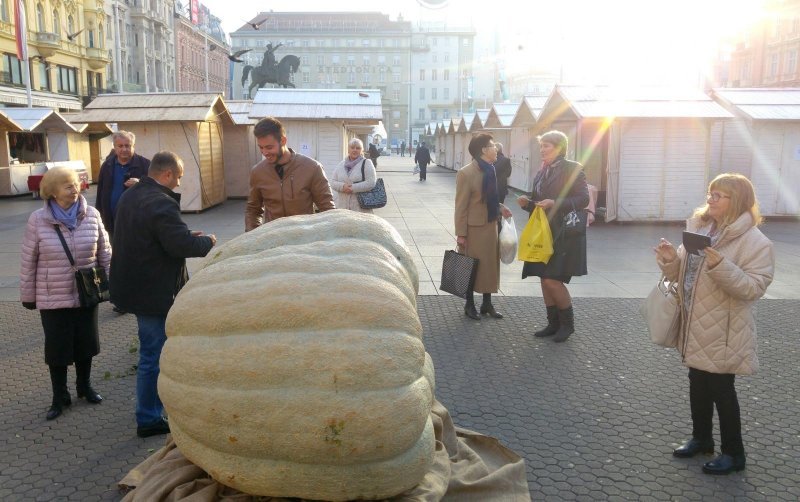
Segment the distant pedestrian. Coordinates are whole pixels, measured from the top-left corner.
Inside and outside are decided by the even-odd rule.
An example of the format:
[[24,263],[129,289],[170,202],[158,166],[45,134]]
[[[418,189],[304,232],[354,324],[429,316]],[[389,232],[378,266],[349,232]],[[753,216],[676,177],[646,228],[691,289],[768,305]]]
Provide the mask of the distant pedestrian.
[[[67,385],[67,366],[75,363],[77,396],[97,405],[104,399],[91,385],[92,358],[100,352],[97,306],[81,307],[75,277],[75,269],[102,266],[108,274],[111,255],[109,241],[98,210],[88,205],[80,190],[79,179],[75,171],[67,168],[55,168],[48,171],[41,180],[40,191],[45,206],[31,213],[23,239],[20,285],[22,305],[28,309],[39,309],[44,333],[44,357],[49,369],[53,395],[51,406],[46,415],[46,420],[53,420],[62,414],[64,407],[70,407],[72,400]],[[65,249],[65,244],[74,262],[72,265]]]
[[415,161],[420,169],[419,176],[419,181],[426,181],[427,169],[428,164],[432,161],[430,153],[425,143],[422,142],[416,152],[415,157]]
[[496,141],[497,152],[498,150],[497,160],[495,163],[495,168],[497,176],[498,194],[501,203],[503,203],[508,193],[508,178],[510,177],[512,170],[512,165],[510,159],[503,154],[503,145]]
[[567,235],[564,230],[563,218],[574,209],[584,209],[589,203],[590,199],[583,169],[579,163],[565,159],[569,139],[563,132],[552,130],[539,137],[542,166],[533,181],[533,189],[530,196],[520,196],[517,200],[518,204],[532,215],[535,208],[540,207],[546,211],[553,239],[553,254],[547,263],[535,262],[524,262],[522,277],[537,276],[541,278],[540,286],[547,312],[547,326],[533,334],[537,337],[553,337],[554,342],[565,342],[574,331],[574,312],[570,294],[566,286],[573,276],[586,275],[587,268],[586,235]]
[[693,430],[691,439],[673,452],[674,457],[689,458],[699,453],[711,454],[715,451],[712,430],[713,413],[716,406],[721,438],[721,455],[703,465],[703,472],[710,474],[726,474],[744,469],[746,460],[741,431],[740,408],[734,384],[736,375],[752,375],[758,370],[756,334],[756,325],[752,309],[754,303],[764,295],[773,278],[775,264],[773,243],[758,230],[761,218],[753,186],[747,178],[739,174],[724,173],[718,176],[710,183],[705,204],[696,210],[687,223],[687,230],[710,236],[712,244],[696,255],[688,253],[682,245],[677,249],[663,237],[655,249],[658,264],[666,278],[678,285],[678,299],[682,309],[682,322],[677,346],[685,366],[689,367],[689,397]]
[[369,158],[373,163],[376,168],[378,164],[378,159],[380,155],[380,150],[377,145],[378,145],[378,140],[379,139],[375,138],[374,142],[369,144]]
[[504,316],[497,312],[491,301],[491,294],[498,292],[500,279],[499,222],[501,216],[507,217],[512,214],[498,199],[496,179],[493,164],[496,159],[496,152],[492,135],[482,132],[471,139],[468,149],[474,160],[457,171],[454,219],[458,251],[478,260],[476,276],[473,288],[474,292],[482,293],[483,299],[479,314],[476,310],[472,292],[468,292],[464,312],[467,317],[478,321],[484,315],[499,319]]
[[183,161],[175,153],[163,151],[154,155],[146,177],[123,194],[119,202],[113,243],[116,250],[111,261],[110,287],[112,298],[121,308],[136,315],[138,327],[139,349],[136,389],[136,410],[137,436],[142,437],[169,433],[169,424],[163,416],[163,406],[158,395],[157,382],[160,371],[159,358],[166,339],[165,326],[167,314],[173,304],[175,297],[188,280],[186,258],[206,256],[216,242],[216,236],[190,230],[180,216],[180,194],[174,192],[184,174]]
[[402,142],[401,140],[400,149],[401,157],[404,157],[405,155],[406,144],[404,140]]
[[254,128],[254,134],[259,148],[264,159],[251,169],[248,198],[245,210],[245,231],[253,230],[262,224],[282,217],[314,213],[314,204],[320,212],[333,209],[334,205],[330,186],[322,165],[318,162],[287,147],[286,131],[280,121],[270,116],[259,121]]
[[348,145],[349,155],[338,164],[331,176],[330,184],[333,191],[333,198],[336,208],[369,213],[374,212],[370,209],[361,209],[356,193],[370,191],[376,185],[376,171],[371,161],[363,156],[363,142],[357,138],[352,138]]

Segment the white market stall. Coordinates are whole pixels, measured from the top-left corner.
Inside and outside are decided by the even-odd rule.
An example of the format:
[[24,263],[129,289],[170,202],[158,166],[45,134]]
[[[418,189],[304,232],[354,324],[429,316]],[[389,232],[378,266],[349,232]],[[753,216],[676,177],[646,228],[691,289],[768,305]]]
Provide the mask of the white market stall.
[[699,90],[656,87],[625,88],[567,86],[557,85],[544,107],[539,120],[541,130],[560,129],[571,139],[567,158],[575,159],[584,164],[588,182],[601,190],[597,206],[606,208],[605,220],[632,221],[680,221],[690,216],[693,210],[704,202],[710,168],[710,137],[712,128],[717,121],[729,119],[734,116]]
[[737,172],[748,176],[753,183],[762,214],[766,216],[800,216],[800,88],[724,88],[713,90],[712,95],[718,102],[735,115],[736,119],[718,123],[712,130],[711,176],[723,172]]
[[525,96],[522,101],[512,121],[509,136],[509,143],[506,154],[510,158],[512,165],[512,173],[509,179],[509,186],[528,192],[531,191],[533,178],[541,163],[537,138],[538,130],[538,118],[547,99],[547,96]]

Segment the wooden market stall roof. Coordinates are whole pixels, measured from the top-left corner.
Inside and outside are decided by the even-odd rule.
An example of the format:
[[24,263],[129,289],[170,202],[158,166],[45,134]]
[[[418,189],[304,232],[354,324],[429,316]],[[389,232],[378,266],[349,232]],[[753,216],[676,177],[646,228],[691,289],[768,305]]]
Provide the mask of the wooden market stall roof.
[[352,123],[357,122],[376,125],[383,119],[380,90],[376,89],[292,89],[264,88],[257,90],[249,117],[258,119],[269,116],[282,119],[305,120],[338,119]]
[[621,87],[597,86],[556,85],[541,112],[540,120],[547,122],[562,117],[575,120],[589,118],[733,118],[732,114],[700,90],[657,86]]
[[492,128],[496,129],[501,128],[510,128],[520,105],[515,103],[494,103],[490,111],[484,124],[484,128]]
[[781,121],[800,120],[800,88],[720,88],[712,90],[712,95],[720,101],[727,108],[736,112],[751,120],[768,120]]
[[17,132],[22,130],[22,127],[18,124],[5,113],[9,108],[2,108],[0,111],[0,128],[7,131],[12,132]]
[[4,111],[5,115],[10,119],[24,132],[45,132],[49,130],[55,130],[63,132],[81,132],[74,127],[58,112],[49,108],[6,108]]
[[211,92],[203,93],[151,93],[107,94],[99,95],[80,113],[74,117],[74,121],[81,123],[171,122],[188,121],[200,122],[209,121],[217,116],[232,123],[234,122],[220,94]]
[[257,123],[258,119],[250,117],[250,114],[253,102],[249,100],[232,100],[226,102],[226,104],[233,120],[236,125],[253,125]]
[[512,121],[512,127],[532,127],[537,123],[548,97],[549,96],[525,96],[519,106],[515,116]]

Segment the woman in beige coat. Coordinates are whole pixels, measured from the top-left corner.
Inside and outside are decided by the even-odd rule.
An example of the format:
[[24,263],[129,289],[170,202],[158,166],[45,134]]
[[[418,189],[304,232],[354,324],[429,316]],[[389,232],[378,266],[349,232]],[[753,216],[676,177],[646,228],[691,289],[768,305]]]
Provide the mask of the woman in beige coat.
[[752,306],[765,292],[773,278],[774,266],[773,245],[758,229],[761,219],[752,183],[742,175],[725,173],[715,178],[709,186],[706,205],[698,209],[687,224],[687,230],[711,236],[711,245],[695,255],[687,253],[683,246],[676,249],[663,238],[655,249],[658,263],[668,280],[677,281],[682,321],[678,345],[684,364],[689,367],[690,403],[693,426],[692,439],[673,451],[675,457],[688,458],[700,453],[709,454],[715,452],[712,431],[713,410],[716,405],[719,420],[721,437],[721,455],[703,465],[703,471],[709,474],[726,474],[744,469],[746,460],[741,434],[740,410],[734,385],[735,375],[751,375],[757,370],[756,329]]
[[497,151],[491,134],[481,133],[471,139],[468,149],[473,158],[472,162],[459,170],[456,177],[455,226],[459,251],[479,260],[473,290],[484,295],[479,315],[475,308],[473,294],[468,294],[464,311],[465,315],[475,320],[480,320],[482,315],[488,315],[498,319],[503,317],[494,307],[491,302],[491,295],[499,290],[499,228],[500,216],[509,217],[512,212],[499,202],[496,174],[493,164],[497,158]]

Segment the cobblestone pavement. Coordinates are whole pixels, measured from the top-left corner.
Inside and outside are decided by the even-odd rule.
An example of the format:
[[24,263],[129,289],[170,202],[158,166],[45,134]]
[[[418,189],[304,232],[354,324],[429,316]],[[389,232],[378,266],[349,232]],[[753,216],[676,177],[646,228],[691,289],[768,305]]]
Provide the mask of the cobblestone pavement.
[[[580,298],[575,300],[577,333],[564,345],[530,336],[542,322],[544,308],[540,298],[506,297],[495,299],[497,309],[507,314],[507,319],[476,322],[463,317],[461,300],[451,297],[419,296],[418,306],[428,349],[436,365],[437,397],[450,411],[457,425],[494,436],[525,458],[531,495],[536,500],[800,500],[800,411],[798,363],[799,328],[796,319],[800,300],[761,300],[758,311],[760,374],[737,379],[749,466],[744,472],[716,478],[701,473],[701,464],[710,457],[682,460],[671,458],[670,451],[690,433],[687,374],[675,352],[650,345],[638,309],[641,299]],[[49,423],[43,418],[50,402],[49,378],[43,360],[43,339],[38,313],[24,310],[17,302],[0,302],[0,373],[0,500],[119,500],[116,481],[163,443],[163,437],[137,439],[133,414],[136,353],[135,318],[130,315],[118,316],[104,303],[100,313],[102,351],[94,363],[94,385],[107,399],[98,406],[79,400],[58,419]],[[74,371],[70,369],[70,387],[74,389]]]

